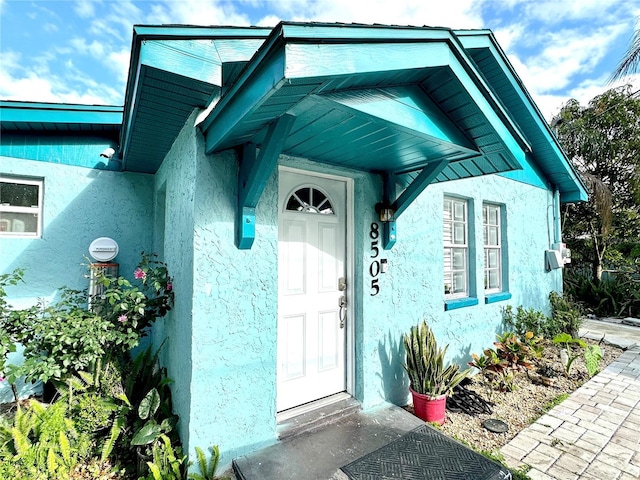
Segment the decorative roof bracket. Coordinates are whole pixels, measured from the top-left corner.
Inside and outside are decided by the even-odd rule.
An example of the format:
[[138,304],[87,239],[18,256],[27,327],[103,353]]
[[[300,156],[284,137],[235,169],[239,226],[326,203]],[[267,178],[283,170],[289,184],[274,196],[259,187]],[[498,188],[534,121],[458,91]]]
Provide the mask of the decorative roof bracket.
[[445,159],[436,162],[428,163],[407,188],[396,198],[396,183],[393,172],[384,174],[384,205],[388,205],[393,212],[393,220],[383,222],[383,247],[386,251],[390,249],[396,244],[396,220],[403,212],[418,196],[444,169],[448,165],[449,161]]
[[286,139],[294,123],[295,116],[288,114],[284,114],[269,125],[265,141],[261,146],[259,153],[256,156],[256,145],[252,143],[244,143],[240,156],[240,164],[238,180],[238,206],[236,214],[236,228],[235,243],[238,249],[250,249],[255,238],[255,208],[263,192],[267,182],[277,163],[278,158],[283,148]]

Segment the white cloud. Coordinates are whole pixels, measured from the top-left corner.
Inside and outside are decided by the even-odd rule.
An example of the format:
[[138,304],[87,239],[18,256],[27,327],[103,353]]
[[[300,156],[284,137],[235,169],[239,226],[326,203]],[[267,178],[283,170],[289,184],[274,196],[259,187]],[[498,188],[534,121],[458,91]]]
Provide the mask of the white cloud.
[[525,30],[522,24],[518,23],[514,23],[505,27],[499,28],[493,31],[495,37],[501,47],[505,51],[509,51],[515,43],[520,42],[522,38],[524,30]]
[[187,2],[181,1],[164,0],[161,4],[155,5],[151,10],[151,14],[146,18],[150,23],[161,24],[217,25],[249,26],[251,22],[248,16],[237,9],[243,5],[241,2],[222,2],[214,0],[192,0]]
[[97,59],[104,59],[109,47],[102,42],[95,40],[91,42],[87,42],[87,39],[75,37],[70,40],[70,44],[73,48],[75,54],[85,55],[89,55]]
[[[106,63],[109,69],[116,74],[118,82],[123,85],[126,84],[128,74],[130,59],[130,48],[124,48],[120,50],[111,52],[107,57],[107,61]],[[122,94],[124,96],[124,90]]]
[[483,2],[476,0],[464,0],[444,2],[428,2],[424,0],[369,0],[364,8],[360,2],[345,2],[341,0],[285,0],[270,4],[275,14],[284,19],[298,21],[311,21],[373,23],[424,26],[442,26],[452,28],[483,28],[480,9]]
[[590,23],[595,22],[607,22],[610,18],[620,15],[620,12],[630,12],[632,3],[622,0],[539,0],[534,2],[521,2],[524,12],[529,19],[534,19],[543,21],[547,26],[561,23],[567,21],[572,21],[589,20]]
[[98,3],[98,0],[77,0],[75,3],[74,10],[79,17],[84,18],[90,18],[95,16],[95,4]]

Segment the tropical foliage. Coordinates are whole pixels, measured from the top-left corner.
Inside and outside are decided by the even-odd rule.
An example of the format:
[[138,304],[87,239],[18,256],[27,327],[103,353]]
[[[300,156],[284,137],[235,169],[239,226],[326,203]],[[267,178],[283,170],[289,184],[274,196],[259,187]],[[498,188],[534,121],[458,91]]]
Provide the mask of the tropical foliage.
[[404,335],[404,345],[406,353],[406,361],[405,368],[410,380],[411,389],[417,393],[437,397],[444,394],[451,394],[454,387],[460,383],[468,374],[470,370],[460,371],[458,364],[445,364],[445,358],[448,345],[443,348],[438,347],[434,333],[424,320],[421,324],[411,327],[410,332]]
[[587,186],[590,194],[588,202],[569,204],[566,208],[563,235],[573,254],[572,267],[591,266],[593,279],[601,280],[603,269],[628,269],[637,271],[640,254],[640,98],[631,89],[630,85],[609,90],[591,100],[587,106],[581,106],[577,100],[570,100],[562,109],[554,121],[556,132],[564,149]]

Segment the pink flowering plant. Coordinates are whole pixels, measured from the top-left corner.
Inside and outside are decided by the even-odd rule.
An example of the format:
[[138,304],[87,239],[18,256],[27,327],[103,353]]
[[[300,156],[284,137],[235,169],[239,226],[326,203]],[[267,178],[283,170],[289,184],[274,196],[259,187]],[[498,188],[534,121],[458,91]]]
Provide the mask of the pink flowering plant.
[[[6,294],[4,287],[22,282],[23,272],[19,270],[0,277],[0,376],[14,383],[17,378],[23,376],[28,380],[63,380],[82,371],[89,371],[99,376],[102,367],[114,360],[120,359],[130,350],[138,345],[156,319],[164,316],[172,309],[174,298],[172,282],[165,264],[152,255],[143,254],[141,262],[132,273],[133,282],[123,277],[106,276],[101,270],[94,272],[102,291],[88,299],[86,292],[63,288],[60,300],[47,306],[42,300],[28,309],[12,309],[5,300]],[[6,357],[9,352],[14,351],[17,341],[24,346],[24,363],[19,366],[6,364]]]

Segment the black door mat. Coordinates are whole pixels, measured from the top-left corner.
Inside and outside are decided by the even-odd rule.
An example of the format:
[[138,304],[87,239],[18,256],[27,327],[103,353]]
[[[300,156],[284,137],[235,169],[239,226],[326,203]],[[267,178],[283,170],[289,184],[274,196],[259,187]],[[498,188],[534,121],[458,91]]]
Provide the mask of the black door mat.
[[387,480],[391,479],[414,480],[509,480],[513,477],[507,469],[425,424],[385,446],[342,467],[342,471],[352,480]]

